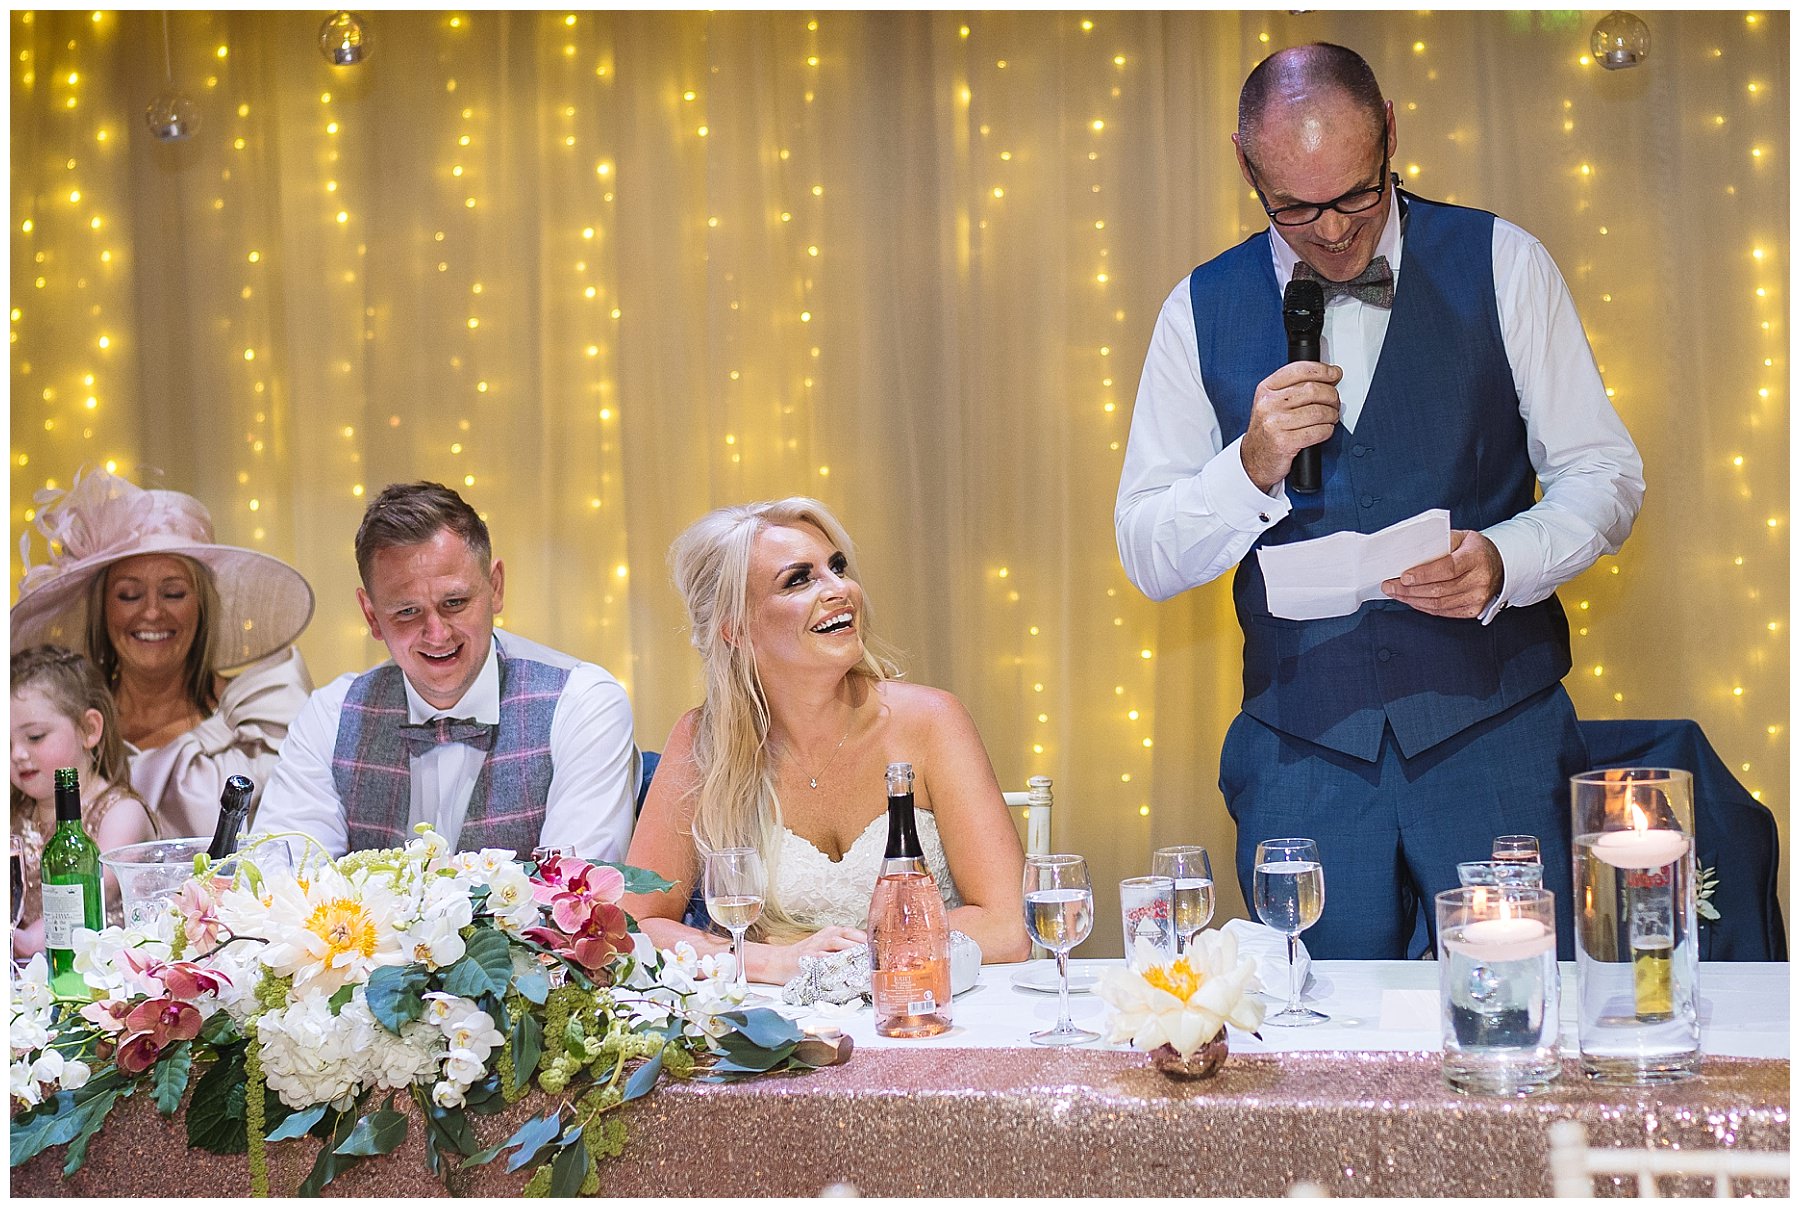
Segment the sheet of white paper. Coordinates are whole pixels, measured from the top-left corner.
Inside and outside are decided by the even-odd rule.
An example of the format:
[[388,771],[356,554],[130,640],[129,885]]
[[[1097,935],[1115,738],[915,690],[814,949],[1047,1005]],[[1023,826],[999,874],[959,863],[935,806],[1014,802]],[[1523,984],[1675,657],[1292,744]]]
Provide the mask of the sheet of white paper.
[[1313,540],[1259,548],[1258,555],[1265,582],[1268,606],[1273,615],[1293,620],[1310,620],[1347,615],[1355,611],[1361,602],[1384,599],[1380,584],[1412,567],[1447,554],[1450,548],[1449,512],[1445,509],[1431,509],[1370,535],[1344,531]]

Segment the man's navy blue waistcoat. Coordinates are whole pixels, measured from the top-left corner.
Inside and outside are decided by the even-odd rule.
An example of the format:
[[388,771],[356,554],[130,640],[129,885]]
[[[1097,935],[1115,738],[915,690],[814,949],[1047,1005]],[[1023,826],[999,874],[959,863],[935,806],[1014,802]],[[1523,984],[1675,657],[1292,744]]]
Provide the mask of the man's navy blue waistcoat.
[[[1402,264],[1388,330],[1354,434],[1339,426],[1321,447],[1323,489],[1314,495],[1290,494],[1293,511],[1259,538],[1258,545],[1302,541],[1345,530],[1371,533],[1429,508],[1448,508],[1453,529],[1480,530],[1525,511],[1536,501],[1536,478],[1499,323],[1492,268],[1492,214],[1409,197]],[[1411,757],[1561,680],[1571,665],[1566,617],[1554,596],[1530,607],[1502,609],[1490,624],[1433,617],[1392,601],[1366,602],[1352,615],[1303,623],[1270,616],[1254,548],[1235,572],[1234,599],[1245,637],[1243,710],[1276,729],[1368,761],[1377,759],[1384,722],[1391,725],[1402,753]],[[1257,384],[1287,361],[1285,332],[1267,233],[1260,233],[1194,270],[1190,280],[1202,377],[1227,443],[1245,434]]]

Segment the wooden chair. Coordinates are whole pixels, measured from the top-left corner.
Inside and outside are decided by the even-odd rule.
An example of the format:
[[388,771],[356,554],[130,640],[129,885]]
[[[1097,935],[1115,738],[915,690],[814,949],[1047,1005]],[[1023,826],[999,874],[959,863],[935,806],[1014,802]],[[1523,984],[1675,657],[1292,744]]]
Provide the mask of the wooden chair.
[[1024,827],[1023,838],[1026,855],[1038,855],[1049,854],[1051,850],[1051,835],[1052,779],[1045,776],[1035,776],[1028,779],[1028,791],[1004,793],[1005,804],[1010,808],[1020,809]]
[[1734,1179],[1790,1180],[1790,1152],[1735,1149],[1680,1150],[1661,1148],[1590,1149],[1584,1125],[1574,1120],[1559,1120],[1549,1127],[1549,1162],[1554,1186],[1553,1195],[1559,1198],[1595,1198],[1594,1176],[1628,1176],[1635,1181],[1636,1194],[1641,1198],[1664,1198],[1657,1179],[1675,1175],[1713,1179],[1713,1198],[1732,1198]]

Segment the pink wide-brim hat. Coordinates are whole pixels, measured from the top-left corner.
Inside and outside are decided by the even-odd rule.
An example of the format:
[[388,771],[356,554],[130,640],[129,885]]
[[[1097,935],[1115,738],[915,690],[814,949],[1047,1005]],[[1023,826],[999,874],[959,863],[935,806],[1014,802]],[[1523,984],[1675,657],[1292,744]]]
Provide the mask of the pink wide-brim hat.
[[112,563],[141,554],[170,554],[188,557],[210,569],[221,609],[210,625],[214,668],[223,672],[255,661],[290,645],[308,625],[315,606],[314,592],[299,571],[273,556],[248,549],[214,543],[209,512],[197,499],[181,492],[143,488],[101,469],[78,475],[67,490],[38,491],[34,527],[49,545],[49,560],[32,566],[29,531],[21,540],[21,559],[26,568],[11,615],[11,651],[47,642],[85,652],[91,583]]

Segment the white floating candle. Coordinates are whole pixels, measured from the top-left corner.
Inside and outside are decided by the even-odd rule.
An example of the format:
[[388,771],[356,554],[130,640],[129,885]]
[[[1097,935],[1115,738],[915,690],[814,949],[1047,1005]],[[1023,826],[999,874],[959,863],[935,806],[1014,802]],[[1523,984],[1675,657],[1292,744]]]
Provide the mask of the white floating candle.
[[1554,934],[1540,920],[1525,918],[1502,918],[1477,921],[1445,934],[1445,946],[1454,952],[1488,963],[1523,960],[1542,955],[1555,947]]
[[1672,864],[1687,852],[1689,845],[1688,837],[1679,831],[1664,829],[1610,831],[1602,834],[1594,842],[1592,852],[1596,858],[1614,867],[1626,869],[1659,869]]

